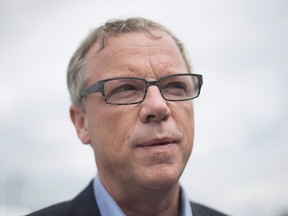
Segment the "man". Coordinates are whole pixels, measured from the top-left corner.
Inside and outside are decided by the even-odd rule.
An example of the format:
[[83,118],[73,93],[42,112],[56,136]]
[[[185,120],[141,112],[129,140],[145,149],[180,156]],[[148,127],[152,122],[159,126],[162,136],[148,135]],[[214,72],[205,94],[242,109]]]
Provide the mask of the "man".
[[186,165],[193,147],[194,127],[193,99],[199,96],[202,83],[202,75],[191,74],[191,69],[181,42],[169,31],[157,23],[141,18],[131,18],[126,20],[112,20],[92,32],[85,40],[72,57],[68,69],[68,85],[72,102],[70,109],[70,115],[76,129],[79,139],[85,144],[90,144],[94,150],[98,174],[88,187],[73,200],[55,205],[39,211],[30,215],[54,215],[77,216],[91,215],[114,216],[123,215],[132,216],[136,215],[155,216],[192,216],[224,215],[216,211],[189,201],[185,192],[179,185],[179,179]]

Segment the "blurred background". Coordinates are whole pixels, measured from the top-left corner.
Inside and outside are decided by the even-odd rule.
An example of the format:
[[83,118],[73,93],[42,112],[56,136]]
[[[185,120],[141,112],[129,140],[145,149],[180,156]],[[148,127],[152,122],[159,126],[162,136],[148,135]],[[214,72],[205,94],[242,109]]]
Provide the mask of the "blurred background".
[[132,16],[141,16],[157,21],[172,30],[186,46],[193,66],[193,71],[204,75],[204,85],[200,97],[195,100],[196,136],[192,156],[181,179],[182,184],[191,199],[223,211],[231,215],[244,216],[283,216],[288,214],[288,93],[288,0],[186,0],[147,0],[143,1],[123,0],[82,0],[0,0],[0,7],[0,215],[11,216],[22,215],[54,203],[72,198],[86,186],[96,173],[93,154],[90,147],[81,144],[71,123],[68,112],[70,103],[66,82],[66,67],[71,56],[79,44],[91,29],[112,18],[126,18]]

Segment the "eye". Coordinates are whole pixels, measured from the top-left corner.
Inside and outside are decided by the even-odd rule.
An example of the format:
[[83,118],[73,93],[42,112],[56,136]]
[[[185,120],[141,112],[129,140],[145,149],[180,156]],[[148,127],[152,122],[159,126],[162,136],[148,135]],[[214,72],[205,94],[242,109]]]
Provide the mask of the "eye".
[[173,81],[164,83],[166,84],[162,86],[162,92],[165,97],[171,99],[177,99],[178,97],[182,97],[181,98],[187,95],[188,87],[187,88],[187,83],[181,81],[177,81],[175,80]]
[[124,84],[120,86],[114,88],[112,93],[115,94],[123,92],[132,91],[137,91],[138,87],[132,84],[127,84],[129,83],[125,84]]
[[106,99],[113,100],[118,100],[124,98],[128,98],[135,97],[139,95],[143,94],[143,83],[141,86],[141,82],[137,80],[127,80],[121,79],[119,80],[114,80],[107,82],[104,90]]
[[181,90],[186,91],[187,87],[186,83],[181,82],[177,81],[172,81],[174,82],[169,82],[165,84],[166,85],[161,88],[164,89],[170,89]]
[[170,88],[181,89],[185,90],[186,88],[186,84],[182,82],[171,82],[171,84],[170,82],[166,88]]

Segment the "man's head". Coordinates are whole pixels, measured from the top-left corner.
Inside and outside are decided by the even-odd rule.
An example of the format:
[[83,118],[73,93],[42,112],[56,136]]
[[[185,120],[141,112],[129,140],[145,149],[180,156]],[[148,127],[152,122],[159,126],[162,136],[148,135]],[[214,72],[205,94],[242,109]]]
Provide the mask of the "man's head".
[[[137,193],[144,190],[158,190],[176,186],[179,178],[184,169],[192,150],[194,135],[194,119],[192,99],[199,95],[202,80],[200,76],[190,74],[190,68],[181,44],[170,32],[160,25],[142,18],[112,21],[97,29],[87,38],[74,55],[68,68],[68,83],[73,103],[70,108],[70,114],[78,135],[82,142],[92,146],[95,154],[98,171],[101,181],[114,198],[126,192]],[[83,105],[83,100],[85,100],[85,109]]]
[[107,40],[111,37],[118,36],[125,33],[140,32],[146,33],[155,38],[161,37],[157,31],[168,34],[175,42],[177,45],[185,62],[188,71],[191,72],[191,67],[186,53],[183,45],[179,39],[171,32],[163,26],[153,21],[142,18],[131,18],[124,20],[111,20],[105,23],[104,25],[97,28],[90,33],[76,51],[72,57],[68,67],[67,80],[68,87],[72,103],[84,105],[82,100],[80,96],[81,89],[83,89],[86,81],[89,75],[89,72],[87,68],[87,61],[86,56],[95,43],[99,45],[98,49],[101,50],[106,46]]

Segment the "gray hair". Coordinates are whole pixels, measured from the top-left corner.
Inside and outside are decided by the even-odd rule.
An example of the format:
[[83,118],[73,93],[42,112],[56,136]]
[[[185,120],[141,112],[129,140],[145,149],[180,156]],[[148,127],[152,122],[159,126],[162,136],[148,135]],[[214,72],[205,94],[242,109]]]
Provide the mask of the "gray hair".
[[156,35],[153,31],[158,30],[162,31],[166,33],[174,40],[178,47],[180,51],[186,65],[188,71],[191,72],[191,67],[186,53],[183,44],[177,39],[175,35],[163,26],[157,23],[147,19],[138,17],[133,18],[125,19],[116,19],[107,21],[105,24],[97,28],[90,33],[82,43],[73,55],[68,66],[67,73],[67,83],[72,103],[82,106],[84,109],[80,93],[83,88],[88,76],[86,61],[85,57],[89,51],[96,42],[99,44],[99,51],[105,48],[105,41],[110,37],[117,36],[124,33],[139,32],[144,32],[150,35],[155,38],[160,38],[162,35]]

